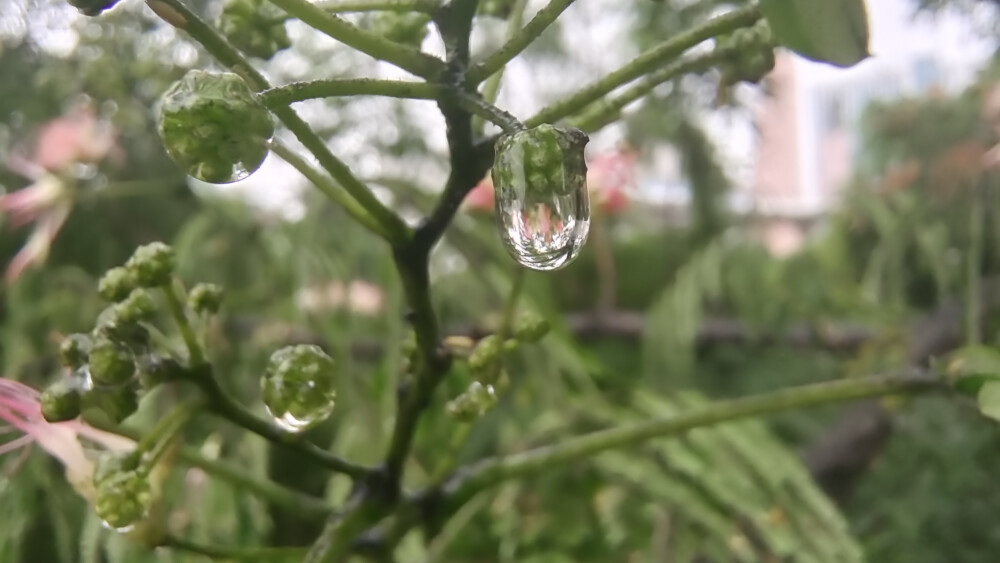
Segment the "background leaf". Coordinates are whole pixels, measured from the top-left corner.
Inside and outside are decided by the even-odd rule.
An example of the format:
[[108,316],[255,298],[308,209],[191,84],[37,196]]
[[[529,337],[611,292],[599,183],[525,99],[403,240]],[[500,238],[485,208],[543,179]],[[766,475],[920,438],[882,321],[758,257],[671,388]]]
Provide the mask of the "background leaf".
[[842,67],[849,67],[867,58],[870,54],[868,50],[869,33],[865,0],[762,0],[761,8],[779,42],[804,57]]

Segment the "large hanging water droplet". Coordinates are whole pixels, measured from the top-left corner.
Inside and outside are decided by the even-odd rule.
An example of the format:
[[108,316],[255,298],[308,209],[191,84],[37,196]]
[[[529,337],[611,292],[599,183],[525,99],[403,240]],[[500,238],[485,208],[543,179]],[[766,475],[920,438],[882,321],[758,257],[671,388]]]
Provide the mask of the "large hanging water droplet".
[[549,271],[565,267],[577,257],[589,233],[590,209],[584,150],[589,138],[581,130],[542,125],[535,128],[506,135],[498,141],[492,175],[495,188],[495,210],[501,237],[510,255],[523,266],[537,270]]
[[159,108],[158,131],[169,156],[191,176],[202,181],[219,184],[234,182],[245,178],[258,169],[268,154],[274,127],[269,111],[250,89],[241,77],[233,73],[211,73],[193,69],[170,88],[160,100]]
[[265,375],[261,381],[262,399],[269,414],[279,426],[290,432],[299,432],[329,417],[333,412],[336,397],[334,361],[318,347],[311,345],[299,345],[283,348],[272,355]]

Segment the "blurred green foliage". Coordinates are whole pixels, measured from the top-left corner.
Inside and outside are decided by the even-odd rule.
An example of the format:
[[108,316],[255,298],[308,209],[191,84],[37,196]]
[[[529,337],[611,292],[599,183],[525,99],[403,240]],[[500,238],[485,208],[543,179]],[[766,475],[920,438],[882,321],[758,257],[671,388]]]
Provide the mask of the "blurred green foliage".
[[[557,440],[581,431],[665,414],[716,398],[902,367],[905,347],[899,328],[964,291],[969,210],[983,202],[952,170],[955,147],[991,141],[980,120],[981,85],[958,97],[904,100],[880,105],[866,119],[865,159],[843,208],[802,253],[779,261],[746,237],[749,228],[722,208],[729,185],[705,133],[689,117],[704,101],[705,81],[655,94],[671,111],[641,109],[627,123],[628,140],[639,148],[669,142],[679,149],[693,193],[691,225],[633,231],[630,222],[651,223],[643,214],[608,219],[617,278],[615,307],[641,313],[642,330],[581,340],[574,336],[564,314],[591,310],[601,289],[593,244],[571,267],[550,276],[529,276],[523,306],[546,316],[555,329],[539,346],[521,348],[510,360],[512,388],[489,414],[465,429],[444,415],[446,402],[467,388],[470,376],[462,366],[452,370],[419,429],[408,485],[416,487],[457,464]],[[28,138],[39,124],[59,114],[65,102],[85,92],[112,113],[126,155],[121,165],[103,165],[57,240],[48,262],[1,291],[0,356],[4,375],[41,387],[58,376],[54,335],[87,329],[101,308],[95,286],[102,271],[122,263],[137,245],[161,238],[175,245],[182,279],[218,283],[227,291],[220,318],[203,328],[224,387],[260,413],[259,381],[270,352],[291,342],[321,343],[342,371],[335,416],[307,433],[309,439],[359,463],[377,463],[388,439],[407,328],[399,283],[387,248],[311,191],[295,221],[186,181],[162,152],[151,120],[156,97],[186,70],[205,61],[138,7],[123,6],[107,16],[80,24],[80,42],[68,57],[47,53],[29,36],[5,38],[0,59],[0,118],[6,140]],[[1000,540],[991,509],[1000,505],[992,470],[1000,463],[999,434],[961,406],[934,399],[900,407],[897,433],[845,504],[838,508],[822,494],[794,453],[829,427],[839,410],[828,408],[706,429],[504,486],[476,497],[426,545],[411,533],[396,553],[400,562],[869,561],[880,563],[994,563]],[[153,553],[105,529],[64,481],[61,467],[36,449],[23,460],[9,453],[0,466],[0,561],[5,563],[196,562],[206,558],[164,550]],[[239,547],[308,545],[323,522],[254,497],[232,484],[178,464],[165,485],[172,531],[193,541]],[[447,330],[496,325],[512,273],[489,218],[463,212],[456,220],[433,263],[434,303]],[[331,501],[343,501],[350,484],[233,427],[199,419],[184,436],[207,458],[227,460],[254,474]],[[418,174],[379,178],[401,207],[424,210],[440,159],[401,106],[334,101],[322,126],[333,142],[359,128],[366,111],[394,116],[397,130],[372,142],[367,149],[393,163],[429,162]],[[846,322],[868,326],[878,337],[849,353],[769,342],[763,337],[802,323],[815,327]],[[641,2],[639,45],[703,18],[714,2]],[[743,343],[698,342],[699,329],[709,316],[739,319],[751,335]],[[991,205],[985,254],[977,274],[992,275],[1000,264],[1000,224]],[[170,390],[149,397],[129,424],[145,429],[159,417]],[[366,309],[344,298],[352,281],[377,287],[378,302]],[[93,188],[103,181],[145,186],[138,196],[104,197]],[[23,243],[22,232],[0,231],[0,261],[6,263]],[[311,46],[296,55],[319,66],[338,64],[327,46]],[[919,172],[887,190],[889,174],[912,161],[921,162]],[[0,182],[13,190],[25,181],[0,171]],[[565,57],[559,49],[537,47],[533,57]],[[273,72],[293,78],[295,66],[284,68],[277,54]],[[422,26],[405,26],[407,39],[422,39]]]

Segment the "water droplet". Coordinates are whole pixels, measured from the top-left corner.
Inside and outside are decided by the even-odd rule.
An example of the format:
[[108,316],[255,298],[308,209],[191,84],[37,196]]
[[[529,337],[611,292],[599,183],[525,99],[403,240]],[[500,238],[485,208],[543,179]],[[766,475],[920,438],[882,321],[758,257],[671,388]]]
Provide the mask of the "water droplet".
[[125,534],[130,532],[135,529],[135,524],[131,524],[126,526],[120,527],[115,527],[107,522],[102,520],[101,523],[104,528],[110,530],[114,531],[121,534]]
[[193,69],[164,93],[159,105],[158,131],[169,156],[192,177],[209,183],[224,184],[244,179],[261,166],[269,151],[274,128],[270,113],[239,76],[232,73],[212,73]]
[[504,194],[497,198],[498,219],[501,223],[501,234],[509,253],[522,265],[531,269],[547,271],[562,268],[576,258],[587,238],[589,230],[589,205],[587,192],[585,187],[582,194],[557,196],[549,203],[526,203],[513,194]]
[[336,400],[334,361],[318,347],[309,345],[300,345],[280,349],[272,355],[265,375],[261,381],[262,398],[268,413],[280,427],[290,432],[300,432],[329,417],[333,412]]
[[565,267],[577,257],[589,234],[590,208],[583,151],[587,141],[586,135],[579,131],[548,126],[541,126],[534,129],[513,133],[498,141],[496,160],[493,169],[496,215],[501,237],[510,255],[523,266],[536,270],[550,271]]

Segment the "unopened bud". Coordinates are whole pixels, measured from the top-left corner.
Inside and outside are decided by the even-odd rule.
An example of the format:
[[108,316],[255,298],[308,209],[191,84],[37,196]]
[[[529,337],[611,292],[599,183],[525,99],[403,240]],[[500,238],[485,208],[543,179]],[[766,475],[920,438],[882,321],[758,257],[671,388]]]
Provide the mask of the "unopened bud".
[[107,271],[100,280],[98,286],[98,292],[102,298],[108,301],[117,303],[127,298],[132,291],[136,286],[136,281],[131,271],[124,267],[116,267]]
[[222,287],[216,284],[200,283],[193,287],[189,293],[188,301],[188,305],[190,309],[197,313],[204,314],[213,314],[217,313],[221,305],[224,293]]
[[39,401],[43,418],[50,423],[61,422],[74,419],[79,416],[81,407],[81,390],[79,384],[71,378],[63,378],[48,387],[42,394]]
[[90,351],[88,364],[92,381],[98,385],[120,385],[129,381],[134,373],[135,365],[132,351],[126,346],[118,342],[103,338],[96,341]]
[[176,257],[172,248],[161,242],[153,242],[136,249],[131,258],[127,261],[126,266],[134,277],[138,286],[148,288],[167,286],[171,281],[175,266]]

